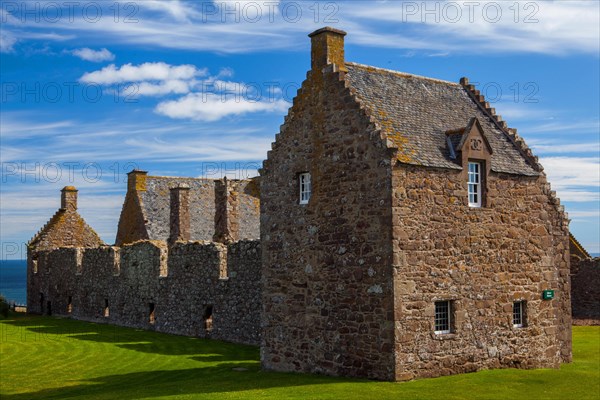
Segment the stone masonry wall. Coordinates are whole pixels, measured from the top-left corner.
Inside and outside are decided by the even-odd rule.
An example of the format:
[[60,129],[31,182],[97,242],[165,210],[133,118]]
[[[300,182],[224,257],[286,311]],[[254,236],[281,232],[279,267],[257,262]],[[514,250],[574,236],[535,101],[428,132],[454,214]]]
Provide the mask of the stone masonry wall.
[[[281,371],[313,372],[336,375],[394,379],[392,273],[391,264],[391,166],[380,160],[391,159],[380,136],[346,86],[341,74],[333,71],[330,65],[324,73],[311,72],[299,92],[261,172],[261,240],[263,251],[263,336],[261,360],[264,368]],[[299,205],[299,173],[311,172],[312,194],[308,205]]]
[[596,324],[600,322],[600,257],[595,259],[581,260],[576,261],[578,264],[571,269],[575,273],[571,276],[572,292],[572,308],[573,318],[591,320],[595,320]]
[[[467,204],[466,180],[460,171],[403,166],[394,169],[394,254],[396,333],[396,379],[403,380],[467,372],[488,368],[513,367],[558,367],[561,361],[570,361],[570,337],[568,228],[548,195],[544,177],[534,178],[491,173],[486,180],[488,207],[470,208]],[[434,334],[434,301],[451,300],[453,308],[453,332],[449,334]],[[526,300],[526,327],[514,329],[512,321],[513,301]],[[555,289],[555,299],[542,301],[542,290]]]
[[260,243],[256,241],[239,241],[228,246],[207,242],[176,243],[171,247],[160,241],[144,241],[122,247],[78,248],[65,248],[37,253],[37,273],[33,264],[33,253],[28,259],[28,308],[29,312],[69,316],[77,319],[200,337],[206,337],[239,343],[258,345],[260,341]]
[[258,178],[254,178],[249,180],[234,181],[234,191],[238,201],[237,214],[236,218],[238,222],[238,231],[239,239],[254,239],[260,237],[260,183]]

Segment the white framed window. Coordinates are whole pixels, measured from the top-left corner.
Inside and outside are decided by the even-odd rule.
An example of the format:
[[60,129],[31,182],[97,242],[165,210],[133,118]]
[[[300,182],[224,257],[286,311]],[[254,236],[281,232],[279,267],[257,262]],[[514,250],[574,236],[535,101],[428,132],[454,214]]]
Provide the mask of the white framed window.
[[300,173],[299,176],[299,195],[300,193],[299,200],[300,198],[299,204],[308,204],[311,194],[312,187],[311,182],[311,177],[310,173]]
[[435,301],[435,323],[434,334],[444,334],[451,333],[452,315],[452,306],[451,301]]
[[513,303],[513,327],[517,328],[521,328],[525,326],[526,326],[525,315],[525,301],[518,301]]
[[482,164],[479,162],[468,162],[468,185],[469,207],[481,207],[482,190],[481,177],[481,168]]

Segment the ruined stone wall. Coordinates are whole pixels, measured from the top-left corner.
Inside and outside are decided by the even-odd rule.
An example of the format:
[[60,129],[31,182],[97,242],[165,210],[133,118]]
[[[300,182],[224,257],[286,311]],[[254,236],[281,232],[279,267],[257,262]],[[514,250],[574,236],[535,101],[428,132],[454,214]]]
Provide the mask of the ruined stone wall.
[[37,274],[34,269],[33,253],[29,260],[28,277],[28,308],[29,312],[69,316],[78,319],[199,337],[207,337],[239,343],[258,345],[260,320],[260,245],[258,241],[240,241],[227,246],[217,243],[203,242],[177,243],[171,247],[160,241],[144,241],[122,247],[78,248],[65,248],[37,253]]
[[[395,303],[396,325],[396,378],[400,380],[460,373],[487,368],[512,367],[557,367],[561,361],[570,361],[570,329],[568,259],[568,233],[567,224],[549,193],[544,177],[527,177],[490,173],[487,179],[487,208],[470,208],[467,204],[467,190],[463,174],[458,171],[405,166],[394,168],[393,184]],[[452,300],[453,333],[448,334],[434,334],[434,301]],[[526,327],[514,329],[512,318],[513,301],[526,300]],[[542,290],[555,289],[555,299],[547,301],[542,300]]]
[[[263,335],[261,360],[263,367],[270,370],[312,372],[336,375],[389,379],[394,378],[392,273],[391,266],[391,176],[390,158],[379,135],[342,80],[342,76],[329,66],[324,74],[311,72],[299,92],[261,172],[261,240],[263,251]],[[311,172],[312,195],[307,205],[299,205],[299,173]]]
[[[584,260],[577,260],[570,270],[575,273],[571,275],[572,295],[572,314],[574,319],[581,319],[596,320],[596,323],[600,322],[600,258]],[[573,264],[573,257],[571,261]]]
[[[140,176],[141,172],[132,172],[129,178],[128,191],[126,195],[120,218],[116,240],[116,245],[130,244],[140,240],[167,240],[170,236],[172,226],[170,216],[171,200],[170,189],[181,186],[188,187],[187,203],[189,210],[183,214],[189,215],[189,239],[194,240],[202,240],[228,243],[242,239],[257,239],[260,235],[260,193],[258,179],[242,180],[221,179],[217,180],[196,178],[172,177]],[[145,179],[140,183],[136,181],[141,177]]]
[[234,190],[236,194],[238,203],[237,211],[238,231],[239,239],[252,239],[260,237],[260,183],[258,177],[250,180],[237,181],[234,185]]
[[183,184],[189,186],[190,228],[191,239],[211,241],[214,235],[215,195],[215,181],[209,179],[187,178],[172,178],[148,176],[146,182],[145,190],[139,192],[146,218],[145,224],[150,238],[156,240],[168,240],[170,233],[169,211],[170,207],[170,188]]

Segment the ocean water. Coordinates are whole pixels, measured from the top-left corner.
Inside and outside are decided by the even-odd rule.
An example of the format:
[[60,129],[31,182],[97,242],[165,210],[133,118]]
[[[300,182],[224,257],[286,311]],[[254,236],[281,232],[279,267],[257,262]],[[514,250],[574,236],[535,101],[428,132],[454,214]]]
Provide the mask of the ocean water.
[[26,271],[27,265],[26,260],[2,260],[0,263],[0,294],[6,298],[10,302],[14,302],[22,305],[26,304]]

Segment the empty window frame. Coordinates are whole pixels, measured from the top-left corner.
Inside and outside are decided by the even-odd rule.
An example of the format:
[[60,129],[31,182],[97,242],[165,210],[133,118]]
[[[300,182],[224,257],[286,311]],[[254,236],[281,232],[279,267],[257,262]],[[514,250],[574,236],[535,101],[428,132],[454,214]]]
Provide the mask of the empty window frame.
[[299,176],[299,194],[300,204],[308,204],[311,196],[312,186],[311,181],[311,177],[310,173],[300,173]]
[[435,304],[434,330],[435,334],[446,334],[452,332],[452,302],[447,300],[445,301],[436,301]]
[[108,318],[110,315],[109,307],[109,303],[108,299],[105,299],[104,301],[104,305],[103,316],[106,318]]
[[154,324],[156,320],[155,317],[155,304],[153,303],[149,303],[149,322],[150,324]]
[[521,328],[526,326],[526,301],[517,301],[513,303],[513,327],[517,328]]
[[204,328],[206,333],[210,333],[213,329],[213,306],[211,305],[207,305],[205,309],[203,317],[204,323]]
[[482,181],[481,177],[482,163],[478,162],[468,162],[468,202],[470,207],[481,207],[482,203]]

